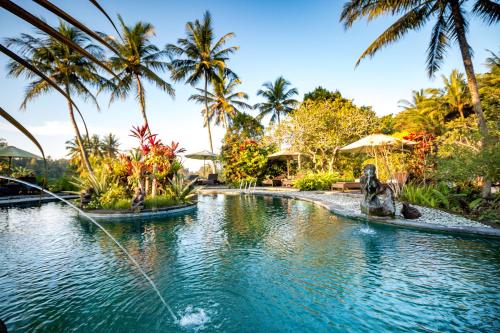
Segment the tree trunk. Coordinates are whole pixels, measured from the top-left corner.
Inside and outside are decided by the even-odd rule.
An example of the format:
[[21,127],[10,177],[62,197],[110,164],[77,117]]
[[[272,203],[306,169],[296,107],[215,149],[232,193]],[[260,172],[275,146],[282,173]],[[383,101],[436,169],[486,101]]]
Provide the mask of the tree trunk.
[[149,129],[149,124],[146,113],[145,100],[144,96],[144,92],[140,78],[138,74],[135,74],[136,82],[138,91],[138,95],[141,109],[141,113],[144,121],[144,123],[147,127],[149,134],[151,134],[150,127]]
[[[463,16],[460,10],[460,4],[458,0],[454,0],[450,1],[454,25],[467,77],[468,85],[471,95],[471,100],[473,108],[478,120],[478,126],[481,137],[482,150],[486,149],[489,143],[489,133],[483,111],[480,103],[480,99],[477,82],[474,70],[468,42],[467,42]],[[491,181],[486,179],[485,179],[482,191],[482,196],[485,197],[489,196],[491,192]]]
[[[211,153],[213,154],[213,147],[211,130],[209,117],[208,113],[209,113],[207,89],[208,89],[208,76],[209,75],[205,74],[205,88],[204,92],[205,98],[205,120],[207,125],[208,133],[210,148]],[[216,172],[215,161],[216,160],[212,160],[214,173]]]
[[[141,110],[142,118],[143,116],[144,123],[147,127],[147,129],[150,136],[151,132],[149,124],[146,113],[145,101],[144,92],[140,78],[138,74],[135,74],[136,81],[137,85],[139,99]],[[151,191],[152,197],[155,197],[157,192],[157,182],[156,175],[155,175],[157,167],[156,162],[153,166],[153,172],[151,184]],[[149,189],[146,189],[145,194],[147,194],[148,190]]]
[[[68,98],[68,105],[70,117],[71,122],[74,129],[76,138],[80,151],[82,161],[89,174],[94,175],[93,170],[89,161],[87,152],[86,152],[80,132],[77,124],[75,118],[74,113],[73,106],[70,100]],[[69,97],[70,96],[70,92],[68,83],[65,87],[66,93]]]

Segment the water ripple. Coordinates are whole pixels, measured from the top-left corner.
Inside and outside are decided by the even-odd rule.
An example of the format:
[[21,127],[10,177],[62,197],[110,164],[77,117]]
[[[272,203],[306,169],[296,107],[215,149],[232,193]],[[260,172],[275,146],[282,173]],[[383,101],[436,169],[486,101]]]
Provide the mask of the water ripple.
[[500,331],[498,315],[500,311],[500,260],[499,241],[435,234],[376,225],[365,225],[330,215],[327,211],[304,202],[279,198],[245,196],[228,197],[217,195],[201,197],[197,213],[149,222],[109,223],[104,225],[138,261],[159,287],[163,297],[172,304],[180,320],[174,323],[147,283],[110,240],[100,231],[77,219],[72,210],[54,203],[32,208],[0,210],[0,317],[6,322],[10,332],[83,332],[248,331],[381,332]]

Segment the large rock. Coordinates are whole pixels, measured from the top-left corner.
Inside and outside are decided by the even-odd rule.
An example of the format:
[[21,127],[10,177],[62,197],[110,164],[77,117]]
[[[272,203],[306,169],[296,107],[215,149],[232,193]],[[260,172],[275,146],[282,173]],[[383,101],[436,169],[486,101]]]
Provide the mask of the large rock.
[[402,206],[401,213],[405,219],[416,219],[422,216],[421,215],[421,214],[417,208],[411,206],[407,203],[403,203]]

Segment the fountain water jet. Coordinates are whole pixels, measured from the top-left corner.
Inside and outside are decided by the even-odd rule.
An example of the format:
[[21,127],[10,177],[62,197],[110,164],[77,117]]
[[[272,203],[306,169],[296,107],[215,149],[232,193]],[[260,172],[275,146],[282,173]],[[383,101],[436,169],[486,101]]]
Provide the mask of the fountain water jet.
[[82,210],[67,200],[37,185],[33,184],[17,179],[5,176],[0,175],[0,179],[5,179],[11,181],[17,182],[36,189],[48,194],[53,197],[65,203],[77,211],[83,216],[89,220],[106,234],[127,256],[131,262],[135,265],[152,287],[155,291],[161,301],[165,306],[176,323],[178,322],[177,316],[174,313],[168,304],[161,295],[157,287],[153,281],[145,272],[138,263],[132,256],[111,234],[100,224]]

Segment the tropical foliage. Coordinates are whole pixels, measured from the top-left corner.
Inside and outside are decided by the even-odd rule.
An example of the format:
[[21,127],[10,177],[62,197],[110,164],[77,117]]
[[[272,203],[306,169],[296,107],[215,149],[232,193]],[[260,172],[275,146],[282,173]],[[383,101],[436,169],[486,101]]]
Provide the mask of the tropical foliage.
[[226,73],[220,76],[222,80],[212,80],[212,92],[197,88],[198,94],[192,95],[189,99],[199,103],[208,104],[208,118],[205,114],[207,110],[206,108],[202,110],[205,121],[205,127],[208,123],[206,121],[210,122],[214,121],[215,125],[221,125],[226,128],[229,127],[235,117],[245,109],[249,109],[252,107],[243,100],[248,100],[248,95],[241,91],[234,91],[241,83],[240,79],[231,74],[226,71]]
[[275,150],[275,146],[271,144],[267,144],[262,141],[263,132],[263,128],[257,120],[249,115],[242,113],[235,119],[233,123],[228,129],[224,138],[221,153],[224,170],[224,176],[227,182],[232,183],[237,183],[243,180],[252,181],[261,180],[264,178],[267,168],[268,155]]
[[263,89],[258,89],[257,95],[263,97],[265,101],[253,106],[260,111],[258,118],[260,120],[267,115],[271,116],[270,122],[273,123],[277,122],[279,125],[281,118],[291,113],[294,108],[298,105],[298,101],[292,98],[296,95],[298,95],[298,90],[295,88],[289,88],[291,83],[281,76],[273,82],[267,82],[263,84]]
[[[234,33],[228,33],[217,39],[214,35],[212,24],[212,19],[210,14],[207,10],[202,20],[197,20],[186,23],[186,37],[178,39],[177,44],[167,44],[166,49],[171,58],[170,66],[172,79],[175,81],[185,80],[185,83],[193,86],[197,85],[200,80],[204,82],[204,87],[203,91],[204,95],[205,110],[210,110],[208,92],[208,85],[212,82],[223,82],[223,78],[218,75],[222,73],[235,76],[226,66],[229,55],[239,49],[235,46],[225,47],[225,45],[230,38],[234,37]],[[204,112],[205,122],[208,132],[210,150],[213,154],[213,147],[210,120],[209,121],[210,112]]]
[[101,87],[111,91],[110,103],[119,98],[124,99],[133,93],[139,102],[140,108],[144,123],[149,130],[149,123],[146,112],[146,93],[144,85],[144,81],[150,82],[163,91],[174,97],[174,90],[170,84],[161,78],[161,74],[166,70],[167,64],[164,60],[166,53],[150,42],[155,33],[153,24],[143,22],[138,22],[132,26],[126,25],[121,16],[118,16],[121,29],[120,38],[101,34],[106,41],[119,53],[110,57],[108,62],[110,67],[117,73],[112,83]]
[[[471,8],[473,13],[489,25],[496,23],[500,20],[500,4],[490,0],[472,0],[468,1],[448,0],[387,1],[379,0],[374,1],[368,0],[356,1],[352,0],[345,3],[340,19],[344,24],[346,28],[350,28],[357,21],[364,17],[371,20],[384,15],[401,16],[362,53],[357,62],[357,66],[364,57],[372,56],[384,47],[401,39],[410,31],[422,29],[430,20],[434,20],[434,25],[432,29],[431,38],[427,51],[427,68],[429,76],[433,76],[440,68],[444,60],[446,49],[452,44],[449,42],[457,42],[460,49],[468,84],[470,96],[470,103],[475,113],[481,140],[481,147],[488,150],[490,145],[495,145],[496,139],[491,138],[480,100],[480,94],[472,60],[472,50],[467,40],[468,19],[466,12]],[[461,79],[457,77],[457,82],[446,82],[458,89],[453,91],[448,101],[452,103],[459,113],[463,100],[461,94],[465,90],[458,85]],[[487,196],[490,192],[491,180],[487,179],[484,183],[483,190],[483,196]]]
[[[107,81],[97,72],[97,65],[89,59],[52,36],[42,31],[38,31],[36,36],[22,33],[20,37],[7,39],[7,45],[17,49],[31,65],[35,66],[42,73],[48,77],[69,96],[75,95],[90,100],[98,107],[96,98],[87,86],[102,86]],[[28,86],[21,108],[26,108],[27,103],[43,94],[53,91],[54,87],[44,79],[37,76],[26,66],[13,60],[8,65],[8,75],[15,77],[22,76],[31,81]],[[61,22],[57,28],[58,33],[65,38],[97,58],[102,58],[102,49],[96,45],[91,43],[91,39],[80,30]],[[76,122],[73,104],[68,99],[68,108],[71,123],[74,129],[83,164],[88,172],[92,173],[92,168],[88,159],[87,152],[84,147],[81,133]]]
[[341,168],[345,159],[339,153],[340,148],[365,136],[372,133],[376,130],[375,126],[377,122],[375,113],[368,107],[358,107],[352,101],[342,98],[339,92],[337,98],[322,99],[314,100],[309,99],[305,101],[281,123],[273,134],[276,142],[289,147],[293,151],[301,153],[310,158],[312,170],[332,172]]

